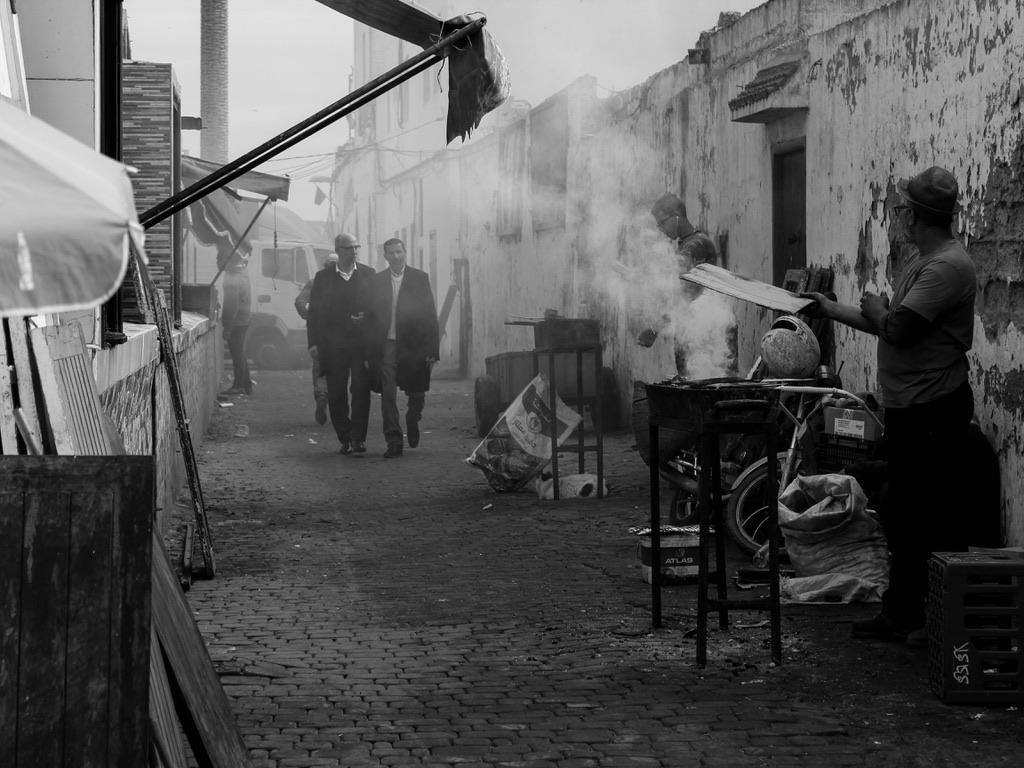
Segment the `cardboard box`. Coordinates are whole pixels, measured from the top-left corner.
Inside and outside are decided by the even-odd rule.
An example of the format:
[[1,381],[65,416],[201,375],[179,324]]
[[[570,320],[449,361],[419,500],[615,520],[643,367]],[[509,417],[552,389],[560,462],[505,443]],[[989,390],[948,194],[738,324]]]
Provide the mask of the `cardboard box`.
[[[825,433],[841,437],[875,441],[882,438],[882,429],[876,421],[863,409],[855,409],[831,407],[826,407],[824,411],[825,423]],[[875,413],[879,418],[883,418],[880,413]]]
[[[699,539],[699,526],[684,526],[671,533],[663,531],[660,538],[660,554],[661,566],[660,571],[663,576],[678,577],[696,577],[698,573]],[[638,555],[641,561],[641,569],[643,580],[647,583],[651,583],[652,573],[652,559],[650,534],[646,533],[639,536]]]

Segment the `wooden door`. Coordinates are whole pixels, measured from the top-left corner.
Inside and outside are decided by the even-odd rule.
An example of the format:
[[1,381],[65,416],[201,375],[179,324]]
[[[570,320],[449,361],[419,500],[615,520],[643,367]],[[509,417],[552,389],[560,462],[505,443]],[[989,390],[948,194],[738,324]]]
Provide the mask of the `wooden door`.
[[132,768],[147,765],[150,655],[152,529],[154,468],[151,456],[64,457],[65,456],[5,456],[0,459],[0,668],[0,766],[15,768],[34,766],[103,766]]

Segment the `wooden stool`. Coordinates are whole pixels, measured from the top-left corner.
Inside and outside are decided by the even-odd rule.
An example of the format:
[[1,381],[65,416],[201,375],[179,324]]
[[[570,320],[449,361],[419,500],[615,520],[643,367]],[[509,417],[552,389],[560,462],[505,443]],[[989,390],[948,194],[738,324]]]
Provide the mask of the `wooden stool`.
[[[698,485],[700,538],[699,537],[696,662],[702,666],[706,664],[707,646],[708,611],[718,609],[720,630],[728,630],[728,609],[770,610],[771,659],[777,664],[781,664],[781,615],[778,558],[779,541],[778,520],[778,425],[772,414],[772,404],[762,400],[728,400],[715,403],[712,416],[696,427],[700,445]],[[769,597],[754,599],[728,599],[727,594],[727,578],[725,554],[726,525],[722,501],[720,439],[723,434],[763,434],[766,438],[769,545]],[[717,593],[715,597],[708,596],[710,555],[710,528],[713,523],[715,534],[715,566]]]

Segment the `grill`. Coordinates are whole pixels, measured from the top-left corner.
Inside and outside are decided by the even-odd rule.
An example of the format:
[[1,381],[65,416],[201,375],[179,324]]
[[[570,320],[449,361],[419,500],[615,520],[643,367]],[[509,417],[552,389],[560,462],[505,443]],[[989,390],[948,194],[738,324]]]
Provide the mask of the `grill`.
[[760,411],[765,415],[777,404],[780,394],[778,390],[779,381],[770,383],[732,378],[715,378],[691,381],[683,380],[647,385],[648,400],[651,417],[680,420],[697,429],[719,422],[751,422],[751,411]]

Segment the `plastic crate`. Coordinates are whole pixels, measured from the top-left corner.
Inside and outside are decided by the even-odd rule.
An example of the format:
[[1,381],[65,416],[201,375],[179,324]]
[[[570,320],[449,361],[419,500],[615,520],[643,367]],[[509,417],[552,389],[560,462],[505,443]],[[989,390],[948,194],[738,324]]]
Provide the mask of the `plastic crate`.
[[848,466],[859,462],[873,460],[879,442],[826,434],[819,435],[816,449],[817,469],[819,474],[839,471]]
[[1024,557],[1010,553],[952,553],[936,552],[929,562],[929,678],[933,692],[947,704],[1005,705],[1024,702]]

